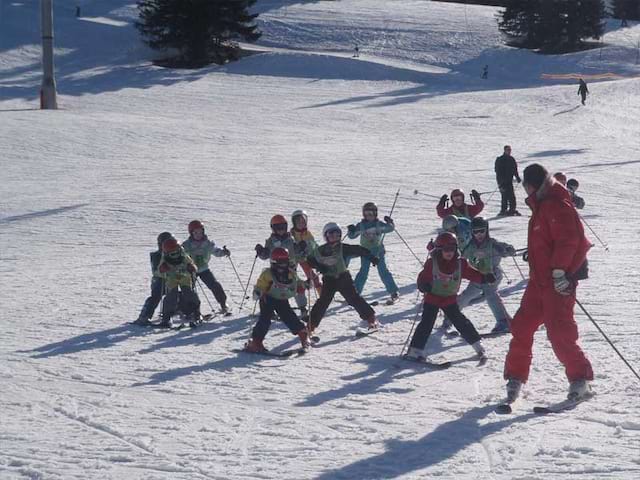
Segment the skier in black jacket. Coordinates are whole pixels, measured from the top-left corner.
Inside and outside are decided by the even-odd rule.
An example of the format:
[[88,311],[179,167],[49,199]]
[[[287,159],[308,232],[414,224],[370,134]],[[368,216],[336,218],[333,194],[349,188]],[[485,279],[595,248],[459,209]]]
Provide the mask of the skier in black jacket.
[[495,165],[496,180],[502,197],[501,205],[501,209],[498,216],[502,216],[511,215],[520,216],[520,214],[516,209],[516,200],[513,188],[513,177],[515,176],[517,182],[520,183],[521,179],[519,175],[516,161],[511,155],[511,147],[505,144],[503,155],[496,158]]
[[582,105],[585,105],[586,98],[589,93],[586,82],[582,79],[580,79],[579,82],[579,86],[578,93],[581,97],[581,101]]

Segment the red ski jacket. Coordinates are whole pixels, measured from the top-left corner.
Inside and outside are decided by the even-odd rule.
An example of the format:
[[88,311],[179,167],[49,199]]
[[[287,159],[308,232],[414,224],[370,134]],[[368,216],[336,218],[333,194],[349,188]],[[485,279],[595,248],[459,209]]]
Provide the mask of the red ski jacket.
[[446,208],[440,204],[437,205],[437,213],[440,218],[443,218],[449,215],[453,215],[460,216],[471,219],[475,217],[482,211],[484,207],[484,203],[480,200],[477,204],[473,205],[468,204],[464,203],[460,208],[453,206]]
[[[417,280],[417,284],[426,283],[433,285],[433,264],[434,258],[438,263],[438,267],[441,272],[448,274],[452,274],[457,268],[458,261],[461,262],[461,277],[472,282],[481,283],[484,277],[478,270],[469,265],[466,259],[455,257],[451,261],[446,261],[440,257],[431,256],[426,261],[423,269],[420,273]],[[457,295],[445,296],[438,296],[429,292],[424,295],[424,303],[428,303],[442,308],[456,303],[457,299]]]
[[553,287],[552,269],[563,269],[569,277],[579,269],[585,261],[587,253],[592,245],[586,237],[580,218],[572,203],[570,194],[563,186],[549,177],[538,190],[527,198],[526,202],[533,212],[529,222],[528,231],[528,259],[530,270],[530,281],[535,283],[540,287]]

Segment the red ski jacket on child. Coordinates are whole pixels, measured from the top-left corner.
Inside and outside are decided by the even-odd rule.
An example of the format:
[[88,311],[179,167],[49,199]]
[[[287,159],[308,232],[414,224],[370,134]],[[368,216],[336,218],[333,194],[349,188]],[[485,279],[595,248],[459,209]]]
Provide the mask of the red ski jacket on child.
[[[436,254],[428,258],[423,269],[420,273],[417,280],[418,285],[426,283],[432,286],[432,291],[424,294],[424,303],[428,303],[442,308],[456,303],[458,290],[459,292],[460,283],[463,278],[475,283],[482,283],[484,276],[469,264],[466,259],[457,256],[449,261],[444,260],[441,256]],[[438,294],[437,289],[437,285],[439,281],[457,284],[457,288],[449,295]]]

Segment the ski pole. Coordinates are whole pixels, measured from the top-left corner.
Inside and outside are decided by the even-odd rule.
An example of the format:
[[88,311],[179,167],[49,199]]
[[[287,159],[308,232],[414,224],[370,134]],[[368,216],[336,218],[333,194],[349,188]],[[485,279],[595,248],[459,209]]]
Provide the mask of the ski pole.
[[414,195],[420,195],[435,199],[440,199],[440,197],[430,194],[418,191],[416,188],[414,191]]
[[500,268],[500,270],[506,279],[507,280],[507,284],[510,285],[512,284],[512,281],[504,269]]
[[593,229],[580,213],[577,212],[579,217],[582,221],[589,229],[604,248],[607,252],[609,251],[609,247],[604,243]]
[[398,231],[399,230],[395,229],[395,232],[411,253],[416,259],[422,268],[423,264],[422,260],[418,257],[405,240]]
[[203,295],[210,307],[212,313],[216,312],[215,311],[214,308],[207,295],[201,283],[197,277],[196,278],[196,284],[200,289]]
[[526,278],[523,273],[518,263],[515,258],[516,257],[510,257],[513,259],[514,263],[518,270],[523,280],[526,280]]
[[[390,212],[388,216],[391,218],[397,202],[399,195],[400,191],[400,187],[396,193],[394,201],[391,208]],[[380,243],[381,245],[383,241],[385,236],[386,236],[386,231],[381,237]]]
[[233,261],[232,260],[230,256],[226,257],[228,258],[231,264],[235,274],[240,284],[241,288],[244,288],[244,286],[242,282],[238,272]]
[[[414,317],[413,323],[412,323],[410,331],[403,345],[402,350],[399,356],[401,358],[402,358],[412,335],[419,315],[421,310],[420,308],[421,304],[418,304],[417,307],[416,315]],[[418,290],[417,300],[419,301],[420,292]]]
[[[488,204],[491,200],[494,195],[499,189],[500,187],[498,186],[491,194],[485,203],[486,204]],[[489,193],[487,192],[486,192],[484,193]]]
[[254,303],[254,305],[251,315],[252,319],[255,315],[256,308],[258,301],[258,299],[256,299]]
[[640,376],[624,357],[611,341],[593,318],[588,312],[576,297],[576,303],[589,319],[596,327],[597,329],[626,365],[633,373],[638,380],[640,380]]
[[[244,303],[244,301],[247,297],[247,293],[251,280],[252,276],[258,256],[256,253],[256,255],[251,268],[249,277],[244,291],[242,300],[240,305],[239,310],[241,310]],[[254,306],[254,313],[255,311],[255,304]]]

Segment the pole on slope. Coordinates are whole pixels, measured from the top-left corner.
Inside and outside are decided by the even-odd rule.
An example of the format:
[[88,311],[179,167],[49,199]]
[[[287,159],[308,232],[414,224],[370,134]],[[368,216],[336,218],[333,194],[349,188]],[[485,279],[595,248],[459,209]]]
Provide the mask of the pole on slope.
[[40,93],[40,109],[58,109],[54,66],[53,35],[53,0],[41,0],[41,18],[42,40],[42,57],[43,75]]
[[596,328],[622,360],[635,376],[640,381],[640,375],[636,371],[619,351],[603,331],[598,324],[584,307],[580,301],[576,299],[576,303],[589,319],[596,327]]

